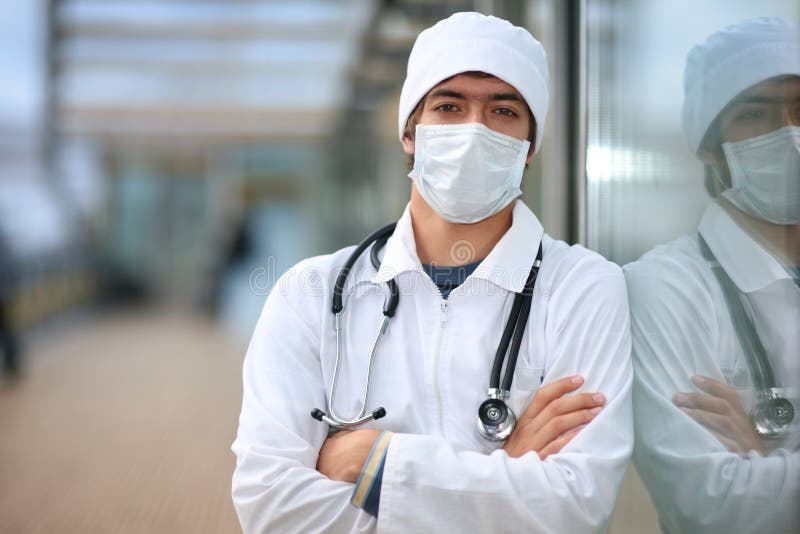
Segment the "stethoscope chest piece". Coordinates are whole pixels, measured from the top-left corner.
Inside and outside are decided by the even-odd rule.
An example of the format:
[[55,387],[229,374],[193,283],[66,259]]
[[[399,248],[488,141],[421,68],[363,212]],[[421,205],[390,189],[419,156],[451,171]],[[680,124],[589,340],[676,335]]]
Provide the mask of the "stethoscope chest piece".
[[508,406],[506,402],[509,396],[509,391],[493,388],[488,391],[489,398],[482,402],[478,410],[478,416],[476,421],[478,433],[487,440],[494,441],[504,441],[511,435],[516,423],[516,417],[512,409]]
[[778,388],[769,388],[761,397],[757,403],[752,416],[757,433],[763,438],[772,439],[779,439],[787,435],[791,428],[791,424],[794,419],[795,411],[792,402],[783,396]]

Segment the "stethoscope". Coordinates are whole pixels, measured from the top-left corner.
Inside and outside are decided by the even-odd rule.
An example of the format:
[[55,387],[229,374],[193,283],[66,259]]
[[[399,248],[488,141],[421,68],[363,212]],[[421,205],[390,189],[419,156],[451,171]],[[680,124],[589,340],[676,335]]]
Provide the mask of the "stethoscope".
[[698,235],[701,253],[709,264],[722,290],[732,322],[747,362],[756,392],[755,404],[751,414],[756,431],[761,437],[769,439],[779,439],[788,434],[795,414],[793,403],[783,395],[783,389],[778,387],[766,351],[759,337],[752,320],[747,314],[741,300],[742,294],[719,263],[703,238]]
[[[479,434],[490,441],[502,441],[508,438],[516,425],[516,416],[507,402],[525,327],[530,313],[533,293],[542,258],[542,247],[540,243],[537,255],[522,291],[515,294],[508,320],[502,334],[493,363],[486,400],[479,405],[476,426]],[[334,402],[338,374],[342,358],[341,315],[343,311],[343,292],[348,275],[359,257],[371,246],[370,259],[374,268],[379,271],[380,263],[378,253],[395,230],[395,222],[372,233],[357,246],[338,273],[333,290],[332,307],[336,337],[336,355],[331,385],[328,395],[329,414],[315,408],[311,413],[312,417],[329,425],[333,431],[353,428],[369,421],[379,419],[387,415],[383,406],[368,412],[367,405],[373,362],[380,340],[386,333],[390,319],[394,316],[399,302],[399,290],[393,278],[387,282],[390,292],[383,309],[384,317],[371,350],[363,396],[359,412],[353,419],[344,419],[334,412]],[[506,370],[501,383],[501,375],[504,362]]]

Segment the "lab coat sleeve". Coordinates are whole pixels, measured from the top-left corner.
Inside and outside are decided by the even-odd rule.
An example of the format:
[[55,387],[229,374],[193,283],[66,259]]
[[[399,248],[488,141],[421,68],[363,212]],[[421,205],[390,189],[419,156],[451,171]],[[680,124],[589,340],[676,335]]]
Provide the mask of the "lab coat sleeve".
[[355,486],[351,500],[353,505],[362,509],[374,517],[378,516],[380,500],[380,494],[386,453],[391,440],[392,432],[384,431],[375,442],[365,462]]
[[635,446],[634,459],[637,470],[647,485],[666,531],[673,532],[714,533],[743,532],[794,532],[800,522],[800,468],[798,453],[779,449],[764,458],[752,451],[746,458],[730,452],[709,432],[672,403],[672,396],[679,391],[700,391],[691,383],[691,375],[702,374],[725,381],[713,357],[715,351],[730,350],[720,345],[719,324],[726,320],[725,311],[716,308],[710,292],[712,288],[701,282],[694,273],[681,271],[681,266],[674,264],[663,270],[643,263],[626,269],[631,306],[634,371]]
[[564,281],[570,288],[548,288],[540,294],[549,296],[547,336],[549,370],[544,378],[546,383],[578,372],[586,378],[585,391],[603,391],[608,399],[605,409],[559,453],[550,456],[543,461],[534,452],[512,459],[501,449],[487,455],[470,451],[456,450],[441,437],[395,433],[388,451],[383,475],[378,533],[418,532],[537,532],[558,533],[602,532],[611,513],[632,447],[630,392],[631,380],[629,322],[624,280],[618,268],[605,263],[604,273],[578,273]]
[[232,446],[237,461],[232,483],[232,497],[244,533],[280,532],[365,532],[374,530],[374,518],[350,504],[354,484],[332,481],[315,470],[318,452],[327,434],[327,426],[313,419],[309,414],[313,408],[326,406],[319,362],[321,297],[322,290],[314,284],[314,276],[307,276],[309,267],[301,265],[280,279],[267,299],[245,357],[243,372],[243,401],[237,436]]

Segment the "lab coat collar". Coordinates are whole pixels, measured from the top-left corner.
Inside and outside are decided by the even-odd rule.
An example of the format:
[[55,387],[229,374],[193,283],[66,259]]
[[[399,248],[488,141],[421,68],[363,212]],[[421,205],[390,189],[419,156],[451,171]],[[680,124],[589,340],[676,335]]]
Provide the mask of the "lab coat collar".
[[775,258],[741,228],[718,202],[714,201],[706,209],[699,226],[699,232],[706,242],[719,263],[731,279],[742,292],[749,293],[759,290],[778,280],[791,278],[788,273]]
[[[521,200],[516,200],[512,213],[512,225],[487,256],[470,276],[470,278],[483,279],[512,292],[521,292],[529,274],[538,250],[538,246],[544,235],[543,227],[532,211]],[[376,283],[383,283],[403,272],[414,270],[423,272],[420,261],[417,255],[409,206],[406,206],[393,235],[388,241],[380,269],[372,281]]]
[[417,255],[409,203],[405,208],[396,225],[394,232],[386,244],[385,252],[381,261],[380,269],[372,279],[373,283],[384,283],[401,273],[408,271],[423,271],[422,267]]
[[543,227],[533,212],[521,200],[516,200],[512,213],[512,225],[474,272],[472,276],[484,279],[502,287],[509,291],[518,293],[522,291],[536,257],[539,245],[542,240],[544,232]]

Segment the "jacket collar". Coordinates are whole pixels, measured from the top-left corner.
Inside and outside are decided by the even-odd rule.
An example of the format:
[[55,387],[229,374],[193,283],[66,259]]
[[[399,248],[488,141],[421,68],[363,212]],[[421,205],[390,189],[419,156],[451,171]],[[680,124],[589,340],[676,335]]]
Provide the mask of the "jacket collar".
[[699,226],[699,232],[706,242],[720,265],[740,290],[745,293],[756,291],[778,280],[791,278],[789,274],[774,257],[740,227],[720,204],[714,200],[706,209]]
[[[530,209],[521,200],[516,200],[512,213],[512,225],[469,278],[483,279],[512,292],[521,292],[531,269],[544,233],[542,225]],[[387,243],[380,269],[371,281],[375,283],[383,283],[404,272],[411,271],[424,272],[417,254],[409,206],[407,205],[398,222],[394,233]]]

